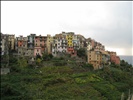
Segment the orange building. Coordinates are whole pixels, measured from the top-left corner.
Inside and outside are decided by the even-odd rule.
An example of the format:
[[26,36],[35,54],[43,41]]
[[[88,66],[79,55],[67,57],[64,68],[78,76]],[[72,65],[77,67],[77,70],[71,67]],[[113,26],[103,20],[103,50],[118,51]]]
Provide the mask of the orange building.
[[23,45],[23,36],[22,35],[16,38],[18,39],[16,40],[17,42],[17,47],[22,47]]

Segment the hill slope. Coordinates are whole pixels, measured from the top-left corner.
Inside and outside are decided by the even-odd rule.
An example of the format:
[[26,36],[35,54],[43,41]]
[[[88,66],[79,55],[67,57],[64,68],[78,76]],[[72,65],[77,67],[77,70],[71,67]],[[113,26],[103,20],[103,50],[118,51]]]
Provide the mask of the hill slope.
[[120,100],[121,98],[121,94],[124,93],[124,98],[127,98],[129,89],[130,89],[131,93],[133,93],[133,75],[132,71],[126,71],[116,67],[106,67],[100,70],[95,71],[91,71],[90,68],[86,67],[80,67],[76,66],[72,67],[68,66],[45,67],[37,68],[26,67],[22,68],[15,66],[16,70],[12,71],[10,74],[1,76],[1,100]]

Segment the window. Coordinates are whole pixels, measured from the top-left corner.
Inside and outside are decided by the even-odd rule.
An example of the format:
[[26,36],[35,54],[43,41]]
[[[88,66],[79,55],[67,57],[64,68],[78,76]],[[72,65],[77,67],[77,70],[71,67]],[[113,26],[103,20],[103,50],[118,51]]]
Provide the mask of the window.
[[37,53],[39,51],[37,48]]

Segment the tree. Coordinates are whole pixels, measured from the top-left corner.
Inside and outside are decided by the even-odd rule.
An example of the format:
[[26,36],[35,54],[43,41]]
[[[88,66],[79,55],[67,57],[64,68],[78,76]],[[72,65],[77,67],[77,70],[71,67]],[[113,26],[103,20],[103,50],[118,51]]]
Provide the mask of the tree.
[[36,63],[39,64],[41,63],[41,59],[39,58],[37,58]]
[[52,59],[53,57],[53,55],[52,54],[44,53],[42,58],[43,58],[44,61],[47,61]]
[[18,62],[19,66],[22,67],[27,67],[28,65],[27,60],[23,57],[19,59]]
[[92,64],[88,64],[90,63],[86,64],[83,64],[83,67],[90,68],[88,69],[93,70],[94,69]]
[[79,48],[81,49],[77,50],[77,53],[78,57],[85,58],[83,59],[87,60],[87,56],[86,49],[84,48]]

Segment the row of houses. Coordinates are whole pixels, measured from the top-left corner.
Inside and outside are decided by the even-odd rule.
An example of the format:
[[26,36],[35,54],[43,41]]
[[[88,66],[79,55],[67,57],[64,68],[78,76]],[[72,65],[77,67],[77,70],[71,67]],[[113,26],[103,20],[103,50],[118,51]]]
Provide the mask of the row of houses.
[[58,56],[64,53],[64,54],[67,53],[71,55],[72,56],[77,56],[77,50],[81,48],[85,48],[87,52],[88,62],[89,63],[94,65],[95,69],[103,68],[103,65],[108,64],[111,62],[113,62],[117,64],[120,64],[120,59],[117,55],[116,52],[105,51],[105,46],[100,43],[94,40],[95,39],[87,38],[87,39],[83,36],[79,34],[75,34],[74,32],[63,32],[58,34],[57,33],[54,37],[49,34],[45,36],[40,36],[42,35],[37,36],[36,34],[31,34],[26,37],[25,37],[22,35],[16,38],[14,34],[2,34],[1,32],[1,55],[2,55],[6,54],[8,50],[12,50],[16,51],[16,54],[20,56],[32,57],[36,57],[38,55],[42,56],[45,52],[54,56]]

